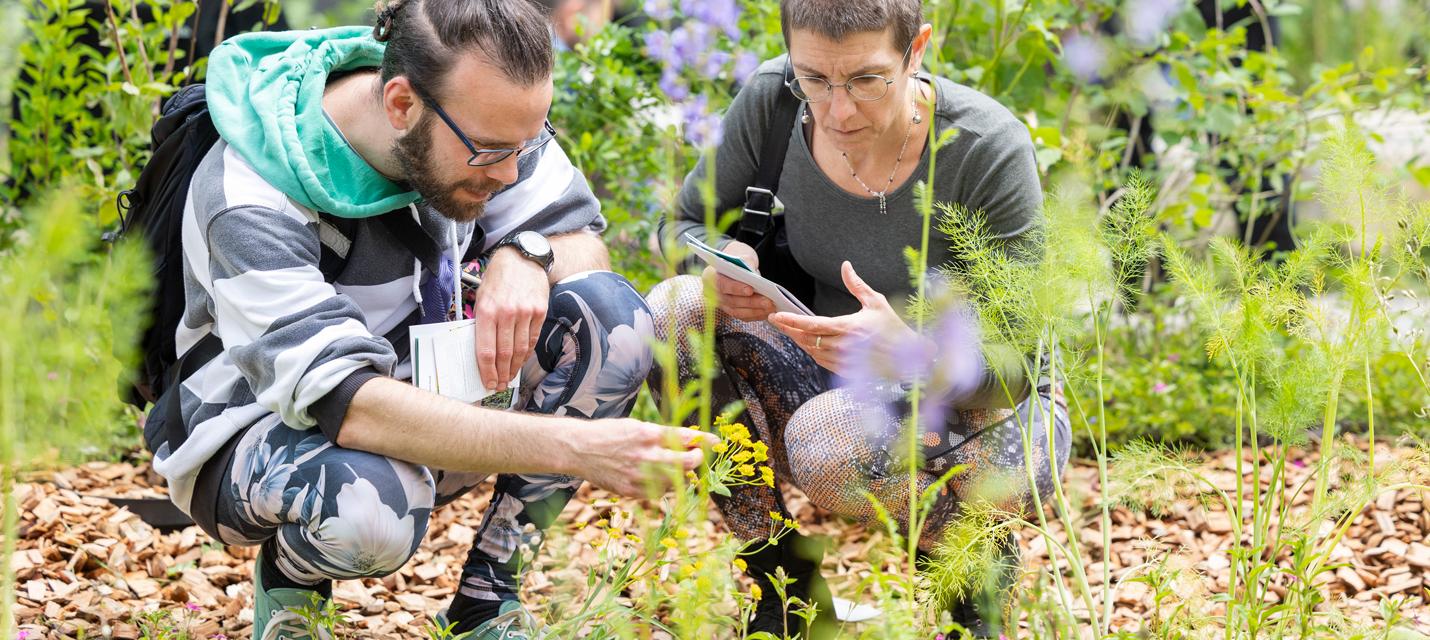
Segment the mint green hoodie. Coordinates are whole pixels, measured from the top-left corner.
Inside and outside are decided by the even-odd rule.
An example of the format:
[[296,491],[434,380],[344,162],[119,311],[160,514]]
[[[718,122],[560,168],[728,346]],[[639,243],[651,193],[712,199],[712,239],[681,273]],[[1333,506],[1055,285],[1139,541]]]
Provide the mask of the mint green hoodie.
[[341,27],[323,30],[247,33],[230,38],[213,51],[209,60],[206,90],[208,106],[219,134],[265,180],[303,206],[340,217],[359,218],[375,216],[416,202],[420,196],[380,174],[357,154],[323,112],[322,99],[329,74],[351,69],[380,66],[385,46],[372,38],[369,27]]

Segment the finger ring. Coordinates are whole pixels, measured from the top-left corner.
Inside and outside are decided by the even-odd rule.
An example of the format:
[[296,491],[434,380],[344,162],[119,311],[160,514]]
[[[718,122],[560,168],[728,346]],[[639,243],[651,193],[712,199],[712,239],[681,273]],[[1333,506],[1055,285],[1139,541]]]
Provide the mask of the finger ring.
[[814,348],[817,350],[821,349],[821,347],[822,335],[816,337],[816,342],[815,340]]

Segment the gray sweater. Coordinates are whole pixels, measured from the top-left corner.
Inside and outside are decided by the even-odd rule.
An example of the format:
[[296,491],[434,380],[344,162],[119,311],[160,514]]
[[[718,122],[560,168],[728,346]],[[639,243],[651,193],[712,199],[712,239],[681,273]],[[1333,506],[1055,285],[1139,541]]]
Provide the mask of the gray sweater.
[[[928,175],[929,150],[925,147],[912,178],[887,195],[888,214],[880,215],[877,198],[853,195],[839,188],[816,166],[804,128],[794,123],[777,195],[783,203],[791,251],[799,265],[815,279],[815,299],[806,301],[816,313],[830,317],[856,312],[861,306],[843,285],[839,265],[848,259],[863,279],[899,306],[913,291],[904,257],[904,247],[920,247],[923,223],[914,203],[914,185]],[[934,124],[940,132],[954,127],[960,133],[939,150],[933,184],[936,202],[955,203],[984,213],[991,234],[1009,244],[1033,243],[1043,196],[1028,129],[998,102],[977,91],[942,78],[921,74],[922,80],[933,84],[936,96]],[[746,187],[753,183],[765,134],[771,127],[778,94],[787,90],[783,83],[784,56],[763,63],[736,97],[724,118],[724,139],[715,153],[717,213],[741,208]],[[1006,397],[996,378],[1001,374],[1019,398],[1028,391],[1020,355],[1005,349],[990,349],[984,383],[974,395],[960,404],[965,407],[1007,406]],[[678,203],[678,218],[673,224],[662,221],[662,236],[668,244],[686,233],[705,240],[704,205],[699,186],[707,170],[703,157],[683,184]],[[944,264],[953,260],[947,239],[935,231],[931,232],[929,266]],[[731,239],[723,235],[712,243],[719,247]]]

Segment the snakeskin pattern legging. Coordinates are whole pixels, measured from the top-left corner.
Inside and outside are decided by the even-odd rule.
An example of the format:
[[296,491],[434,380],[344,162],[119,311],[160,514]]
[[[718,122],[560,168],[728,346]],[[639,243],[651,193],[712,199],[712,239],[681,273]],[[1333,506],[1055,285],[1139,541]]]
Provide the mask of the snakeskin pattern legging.
[[[715,348],[719,365],[711,400],[716,410],[743,399],[746,413],[740,418],[769,449],[770,462],[778,481],[793,483],[821,508],[866,522],[877,521],[877,511],[864,493],[871,493],[902,526],[907,520],[910,484],[905,464],[899,462],[898,424],[906,410],[897,403],[873,403],[831,383],[831,376],[791,340],[765,322],[744,322],[716,310]],[[976,495],[989,498],[1005,509],[1021,509],[1031,502],[1021,423],[1030,425],[1034,476],[1040,496],[1050,495],[1054,475],[1048,458],[1052,455],[1060,475],[1069,455],[1071,435],[1065,400],[1054,386],[1042,381],[1036,391],[1014,409],[949,411],[944,429],[921,434],[922,458],[917,484],[921,493],[955,465],[967,465],[942,488],[919,543],[926,550],[933,548],[945,527],[956,518],[962,503]],[[673,326],[678,356],[677,376],[682,386],[698,377],[698,357],[687,337],[704,326],[705,302],[699,277],[680,276],[657,285],[647,297],[658,338],[669,343]],[[778,488],[745,486],[716,501],[733,534],[748,541],[769,534],[772,510],[789,516]],[[660,397],[662,370],[652,370],[650,389]],[[1052,404],[1052,442],[1047,436],[1047,411]]]

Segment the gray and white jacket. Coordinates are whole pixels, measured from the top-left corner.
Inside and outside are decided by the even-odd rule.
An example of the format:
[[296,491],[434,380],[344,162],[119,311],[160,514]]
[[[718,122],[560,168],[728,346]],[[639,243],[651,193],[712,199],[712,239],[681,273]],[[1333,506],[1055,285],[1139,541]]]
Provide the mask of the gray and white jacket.
[[[174,449],[167,443],[157,446],[153,466],[168,482],[173,503],[190,513],[197,473],[238,433],[249,426],[281,422],[298,429],[318,428],[335,435],[357,386],[377,375],[409,379],[408,328],[420,320],[418,283],[434,275],[375,218],[359,219],[348,236],[268,183],[222,139],[203,159],[190,184],[182,225],[186,310],[176,333],[176,356],[184,353],[210,332],[222,340],[223,352],[180,383],[179,394],[187,437]],[[477,223],[455,224],[421,203],[397,215],[413,215],[445,256],[456,238],[458,254],[466,254],[478,223],[484,231],[482,253],[514,231],[533,230],[549,235],[585,230],[597,234],[606,227],[596,198],[562,149],[554,142],[519,160],[519,180],[493,196]],[[318,265],[324,244],[346,259],[334,282],[326,281]]]

